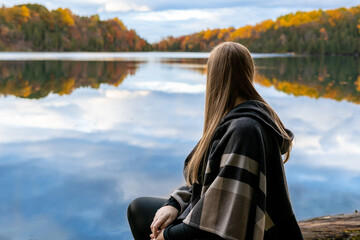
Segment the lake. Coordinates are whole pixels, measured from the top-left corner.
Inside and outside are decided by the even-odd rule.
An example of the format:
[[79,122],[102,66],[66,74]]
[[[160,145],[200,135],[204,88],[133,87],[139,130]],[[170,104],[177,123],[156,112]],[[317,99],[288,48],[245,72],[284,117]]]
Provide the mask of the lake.
[[[0,199],[0,239],[49,239],[53,240],[132,239],[126,216],[127,205],[135,198],[140,196],[169,197],[170,193],[184,183],[182,169],[185,158],[201,136],[203,123],[207,53],[18,53],[2,52],[0,56]],[[351,213],[360,208],[360,59],[347,56],[305,57],[277,54],[253,54],[256,67],[256,88],[278,114],[286,127],[293,131],[295,138],[290,160],[284,165],[293,208],[298,220],[330,214]]]

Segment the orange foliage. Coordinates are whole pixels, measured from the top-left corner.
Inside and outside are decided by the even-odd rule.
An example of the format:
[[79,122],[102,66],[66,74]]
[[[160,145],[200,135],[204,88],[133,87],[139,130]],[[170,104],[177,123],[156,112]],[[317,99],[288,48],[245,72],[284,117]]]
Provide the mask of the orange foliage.
[[328,40],[328,36],[327,32],[324,27],[322,27],[319,32],[320,32],[321,35],[323,40],[327,41]]
[[121,30],[128,30],[121,20],[116,17],[115,17],[109,21],[113,21],[117,25],[119,26]]

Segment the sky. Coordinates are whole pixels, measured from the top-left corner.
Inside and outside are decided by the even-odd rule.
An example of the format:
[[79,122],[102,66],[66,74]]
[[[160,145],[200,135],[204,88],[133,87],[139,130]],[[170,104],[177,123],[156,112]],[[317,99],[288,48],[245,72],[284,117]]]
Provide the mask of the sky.
[[298,11],[308,11],[321,9],[325,10],[343,7],[352,7],[360,4],[360,0],[295,0],[291,1],[287,0],[275,0],[271,1],[265,0],[209,0],[205,1],[197,0],[183,0],[179,1],[161,0],[60,0],[37,0],[32,1],[20,0],[0,0],[0,4],[10,7],[16,4],[35,3],[41,4],[51,10],[59,8],[69,8],[73,13],[83,16],[89,16],[95,14],[99,15],[101,20],[117,17],[130,29],[134,29],[141,37],[152,43],[156,42],[170,35],[175,37],[192,33],[207,29],[235,27],[236,28],[244,26],[248,24],[252,25],[267,19],[271,19],[275,20],[279,16]]

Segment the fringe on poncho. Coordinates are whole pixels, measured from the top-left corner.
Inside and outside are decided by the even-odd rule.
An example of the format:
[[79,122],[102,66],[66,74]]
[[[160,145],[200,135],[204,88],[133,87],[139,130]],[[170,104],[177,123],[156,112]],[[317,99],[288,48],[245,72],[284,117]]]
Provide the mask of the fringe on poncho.
[[[181,209],[178,216],[184,223],[197,228],[214,233],[227,240],[304,240],[292,209],[282,159],[282,155],[288,150],[290,142],[294,137],[292,132],[286,128],[286,132],[293,138],[289,140],[283,138],[278,128],[266,110],[266,106],[262,102],[255,100],[248,100],[234,107],[221,121],[213,136],[207,156],[204,162],[205,167],[199,176],[200,184],[196,183],[192,186],[182,185],[170,194],[179,202]],[[185,167],[196,147],[196,145],[184,162],[184,178],[185,176]]]

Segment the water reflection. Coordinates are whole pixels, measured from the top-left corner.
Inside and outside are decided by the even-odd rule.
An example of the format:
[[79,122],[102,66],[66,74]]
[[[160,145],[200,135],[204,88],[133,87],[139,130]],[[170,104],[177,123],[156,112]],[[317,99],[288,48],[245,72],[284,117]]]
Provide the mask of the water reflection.
[[360,61],[358,57],[338,56],[323,56],[313,57],[304,57],[261,59],[255,59],[255,62],[258,67],[260,73],[256,81],[264,86],[273,86],[278,90],[297,96],[308,96],[314,98],[328,98],[338,100],[344,100],[360,104]]
[[[0,209],[0,239],[131,239],[126,217],[126,205],[134,198],[140,196],[153,196],[168,197],[171,191],[184,182],[181,170],[184,159],[200,137],[202,131],[205,83],[204,66],[206,59],[193,59],[188,60],[174,59],[163,59],[159,61],[86,62],[82,61],[24,62],[1,62],[1,84],[10,86],[13,79],[25,79],[32,92],[26,96],[11,88],[7,88],[6,97],[0,97],[0,186],[2,190],[0,197],[2,205]],[[295,142],[291,158],[285,165],[290,193],[296,215],[300,219],[327,214],[352,212],[359,207],[360,193],[358,189],[360,182],[360,138],[360,107],[349,98],[345,101],[337,101],[320,95],[319,99],[307,96],[296,96],[261,83],[256,85],[257,89],[279,114],[285,125],[292,129],[295,135]],[[290,82],[295,73],[303,74],[302,84],[312,84],[302,68],[289,68],[291,64],[300,64],[296,58],[256,59],[260,74],[273,81],[277,84],[283,79]],[[343,75],[352,80],[358,78],[358,72],[345,68]],[[68,79],[70,75],[75,80],[71,88],[64,88],[61,79]],[[304,64],[315,72],[322,68],[315,62]],[[285,71],[295,72],[285,78]],[[341,61],[349,65],[355,60]],[[327,64],[328,73],[333,71]],[[59,89],[70,89],[68,93]],[[344,79],[333,81],[340,83]]]
[[[147,61],[138,59],[133,61],[8,61],[0,62],[0,94],[29,98],[39,98],[46,97],[50,92],[60,94],[71,94],[74,89],[81,87],[99,88],[100,84],[104,83],[116,86],[120,85],[127,76],[134,75],[140,65]],[[256,82],[267,87],[274,87],[278,90],[296,96],[308,96],[314,98],[329,98],[337,100],[345,100],[356,103],[360,103],[360,66],[358,58],[346,56],[323,56],[315,57],[294,57],[254,58],[257,69]],[[206,64],[207,58],[163,58],[159,61],[164,64],[193,70],[206,75]]]
[[[344,100],[360,104],[360,61],[358,57],[340,56],[309,56],[307,57],[288,57],[260,58],[254,57],[257,72],[255,81],[265,87],[273,87],[280,91],[297,96],[308,96],[314,98],[328,98],[338,100]],[[165,60],[161,62],[184,68],[190,69],[206,75],[206,59],[191,59],[191,61],[184,59],[175,59],[171,60]]]
[[41,98],[45,97],[50,93],[56,93],[60,95],[67,94],[71,94],[74,89],[81,87],[99,88],[100,84],[105,83],[112,85],[117,86],[129,75],[134,75],[136,70],[141,62],[137,61],[98,61],[100,62],[81,61],[0,61],[0,94],[5,95],[13,95],[18,97],[31,98]]

